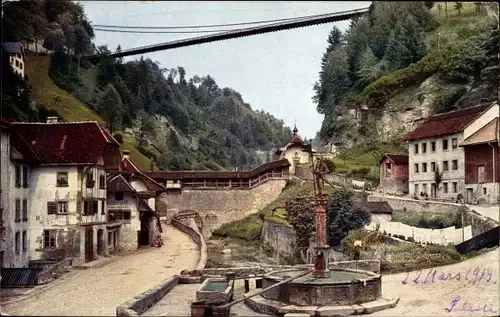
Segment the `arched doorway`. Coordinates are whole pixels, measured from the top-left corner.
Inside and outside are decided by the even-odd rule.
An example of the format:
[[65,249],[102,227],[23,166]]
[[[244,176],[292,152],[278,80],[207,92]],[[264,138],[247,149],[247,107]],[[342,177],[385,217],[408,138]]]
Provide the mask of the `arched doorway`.
[[104,235],[104,231],[103,229],[99,229],[97,232],[97,251],[98,255],[102,256],[105,255],[105,250]]

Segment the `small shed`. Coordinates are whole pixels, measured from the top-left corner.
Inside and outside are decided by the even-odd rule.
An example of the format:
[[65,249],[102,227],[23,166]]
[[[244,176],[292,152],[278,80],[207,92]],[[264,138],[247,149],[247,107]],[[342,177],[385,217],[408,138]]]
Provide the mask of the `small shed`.
[[396,193],[408,193],[408,189],[409,169],[408,164],[409,158],[407,154],[385,154],[379,162],[380,166],[380,183],[379,188],[385,191],[390,191]]
[[359,202],[355,203],[355,207],[371,214],[372,216],[372,222],[379,222],[380,220],[391,221],[392,217],[393,209],[387,201],[378,201],[376,202]]

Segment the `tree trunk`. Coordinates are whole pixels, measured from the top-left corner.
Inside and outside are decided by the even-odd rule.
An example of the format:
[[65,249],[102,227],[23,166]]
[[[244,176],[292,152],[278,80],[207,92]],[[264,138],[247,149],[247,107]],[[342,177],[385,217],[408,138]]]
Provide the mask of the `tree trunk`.
[[448,17],[447,2],[445,2],[445,17]]

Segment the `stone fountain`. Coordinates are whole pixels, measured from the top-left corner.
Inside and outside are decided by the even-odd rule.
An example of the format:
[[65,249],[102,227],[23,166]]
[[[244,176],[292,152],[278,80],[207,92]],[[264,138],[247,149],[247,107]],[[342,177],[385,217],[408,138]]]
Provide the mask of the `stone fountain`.
[[321,157],[314,163],[311,150],[311,160],[313,164],[314,185],[316,198],[315,213],[316,237],[315,258],[314,269],[308,273],[303,269],[291,269],[274,271],[264,275],[262,279],[263,290],[260,296],[248,296],[245,300],[246,305],[259,313],[275,315],[281,315],[289,313],[304,313],[311,316],[334,316],[370,313],[393,307],[397,304],[398,299],[382,299],[381,275],[369,271],[354,269],[329,269],[328,262],[330,248],[327,243],[325,205],[326,207],[326,196],[324,192],[324,176],[328,171]]

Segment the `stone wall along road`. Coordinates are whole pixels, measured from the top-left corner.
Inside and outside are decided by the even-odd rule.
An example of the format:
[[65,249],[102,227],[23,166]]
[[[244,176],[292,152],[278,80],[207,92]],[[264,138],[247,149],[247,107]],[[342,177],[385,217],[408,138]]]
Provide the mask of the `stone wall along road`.
[[128,299],[138,295],[154,286],[160,281],[177,274],[184,269],[194,269],[198,262],[199,255],[198,248],[188,235],[171,226],[167,226],[163,234],[165,245],[161,248],[152,248],[119,258],[119,260],[100,268],[88,269],[63,281],[59,284],[30,298],[2,306],[2,312],[13,315],[90,316],[114,316],[116,312],[116,307]]

